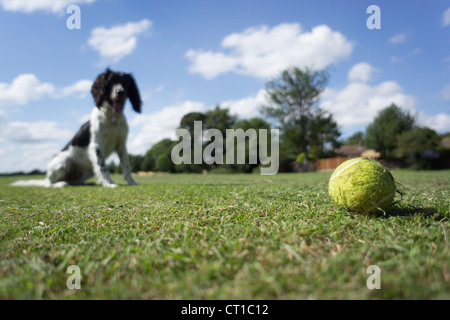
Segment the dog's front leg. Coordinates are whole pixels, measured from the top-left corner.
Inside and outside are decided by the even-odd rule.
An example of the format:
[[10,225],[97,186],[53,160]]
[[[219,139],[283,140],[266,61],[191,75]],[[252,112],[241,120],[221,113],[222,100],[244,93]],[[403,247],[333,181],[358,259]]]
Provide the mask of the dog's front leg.
[[89,150],[89,156],[93,166],[93,170],[97,178],[103,186],[113,188],[119,186],[114,183],[110,177],[110,175],[105,163],[104,153],[103,148],[100,147],[100,144],[96,143],[91,143]]
[[131,172],[128,153],[125,144],[123,144],[118,147],[117,152],[118,155],[120,160],[123,174],[125,179],[129,185],[137,185],[137,184],[133,178]]

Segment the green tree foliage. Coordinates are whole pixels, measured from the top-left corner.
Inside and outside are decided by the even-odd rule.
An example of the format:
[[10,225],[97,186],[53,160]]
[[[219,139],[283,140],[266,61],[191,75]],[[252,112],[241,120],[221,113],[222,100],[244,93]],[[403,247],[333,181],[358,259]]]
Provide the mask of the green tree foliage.
[[169,139],[164,139],[154,145],[145,155],[142,164],[143,162],[142,168],[143,166],[144,171],[154,171],[175,172],[174,166],[171,160],[171,153],[172,149],[175,144],[176,143]]
[[[225,108],[220,108],[220,106],[216,106],[215,108],[205,113],[193,112],[185,115],[180,122],[180,128],[187,129],[191,136],[192,141],[194,140],[194,125],[195,121],[202,121],[202,130],[214,129],[218,129],[222,134],[225,140],[227,129],[231,129],[238,117],[233,116],[229,113],[229,109]],[[175,172],[193,172],[198,173],[205,169],[210,169],[216,166],[214,165],[210,166],[204,163],[200,164],[194,164],[194,145],[193,142],[191,144],[191,164],[181,164],[175,166]],[[202,151],[203,153],[204,146],[202,146]],[[224,145],[224,151],[225,149],[225,143]]]
[[290,161],[295,161],[300,152],[304,154],[304,166],[306,170],[310,170],[310,153],[314,153],[314,157],[319,157],[324,153],[325,149],[328,144],[335,145],[340,134],[337,125],[333,119],[332,115],[325,112],[318,107],[319,96],[323,91],[328,80],[328,74],[324,71],[313,71],[308,68],[302,70],[298,68],[282,71],[282,75],[267,83],[267,89],[272,105],[263,107],[263,111],[265,115],[278,121],[281,127],[282,133],[282,145],[280,148],[280,164],[282,168]]
[[181,119],[179,128],[185,129],[189,131],[191,135],[191,137],[194,133],[194,122],[196,121],[200,121],[204,122],[205,118],[205,114],[198,112],[192,112],[183,116],[183,118]]
[[433,162],[439,157],[438,148],[439,150],[440,139],[439,135],[432,129],[419,127],[411,131],[405,131],[397,136],[397,147],[395,151],[395,155],[403,159],[414,169],[431,169],[433,166]]
[[[202,128],[203,131],[204,129],[205,114],[198,112],[192,112],[183,116],[183,118],[181,119],[179,128],[189,130],[190,135],[193,142],[194,136],[194,125],[195,121],[200,121],[203,123]],[[180,173],[197,173],[202,172],[203,168],[203,164],[194,164],[194,148],[192,143],[191,152],[191,164],[183,164],[175,165],[175,172]]]
[[397,147],[397,140],[399,135],[405,132],[413,130],[416,126],[416,120],[414,116],[407,112],[402,110],[394,104],[391,104],[390,106],[380,111],[379,112],[374,120],[366,129],[366,137],[365,142],[367,147],[372,148],[378,151],[386,158],[395,158],[395,150]]
[[170,155],[166,154],[167,153],[163,153],[159,155],[158,156],[155,164],[154,171],[165,172],[174,172],[174,166],[171,159]]
[[[270,124],[263,119],[257,117],[248,120],[247,119],[238,121],[233,125],[232,129],[236,130],[241,128],[245,133],[249,130],[255,130],[256,134],[257,142],[257,148],[252,150],[249,149],[250,145],[248,137],[246,140],[245,151],[245,164],[237,164],[237,154],[235,154],[235,159],[234,164],[225,164],[223,168],[226,168],[228,172],[232,172],[251,173],[254,169],[260,165],[259,161],[259,157],[257,157],[257,163],[253,164],[250,163],[250,152],[255,152],[258,154],[260,146],[260,130],[263,129],[268,131],[266,144],[270,149],[271,142],[270,144],[271,139],[270,130],[271,129]],[[234,146],[237,151],[237,142],[235,140]]]
[[237,120],[237,117],[230,114],[229,109],[225,108],[220,108],[220,106],[216,106],[215,109],[208,111],[204,114],[204,125],[205,129],[213,129],[211,128],[218,129],[222,134],[224,138],[226,134],[226,129],[231,129]]
[[334,120],[332,114],[325,112],[319,108],[312,117],[310,127],[310,131],[308,135],[310,140],[310,149],[309,147],[310,158],[317,159],[327,154],[328,151],[333,150],[339,147],[341,143],[337,140],[341,134],[337,124]]
[[142,165],[144,157],[141,155],[129,155],[129,159],[131,171],[134,172],[142,171]]
[[348,138],[347,139],[344,143],[346,145],[355,145],[360,144],[365,145],[364,134],[362,131],[359,131],[355,133]]

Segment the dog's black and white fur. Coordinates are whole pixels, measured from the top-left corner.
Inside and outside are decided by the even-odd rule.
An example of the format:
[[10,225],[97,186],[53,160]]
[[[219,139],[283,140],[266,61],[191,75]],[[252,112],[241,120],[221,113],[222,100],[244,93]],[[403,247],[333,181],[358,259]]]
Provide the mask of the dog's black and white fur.
[[133,78],[130,74],[115,72],[107,69],[105,73],[99,75],[92,86],[91,92],[94,98],[96,106],[90,115],[90,120],[83,125],[73,138],[58,155],[53,158],[49,164],[44,185],[58,187],[69,185],[81,185],[88,179],[95,175],[99,182],[106,187],[117,187],[110,177],[105,162],[106,158],[114,152],[118,154],[125,179],[129,185],[137,184],[132,177],[130,167],[126,145],[128,126],[122,109],[128,97],[131,102],[133,108],[136,112],[141,113],[141,101],[138,88]]

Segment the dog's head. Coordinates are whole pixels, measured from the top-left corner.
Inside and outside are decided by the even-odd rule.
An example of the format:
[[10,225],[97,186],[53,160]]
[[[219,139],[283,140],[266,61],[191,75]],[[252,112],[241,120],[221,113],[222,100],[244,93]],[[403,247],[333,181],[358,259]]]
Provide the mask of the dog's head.
[[118,72],[114,72],[108,69],[107,68],[106,72],[99,75],[92,86],[91,92],[94,98],[97,107],[101,107],[106,101],[116,113],[122,113],[126,98],[129,98],[135,111],[139,113],[141,112],[141,101],[138,88],[131,74],[127,74]]

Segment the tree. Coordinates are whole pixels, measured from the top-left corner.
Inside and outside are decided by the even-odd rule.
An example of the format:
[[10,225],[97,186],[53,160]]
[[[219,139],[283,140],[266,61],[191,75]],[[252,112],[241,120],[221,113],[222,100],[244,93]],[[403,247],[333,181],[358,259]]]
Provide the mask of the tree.
[[[260,162],[254,163],[250,163],[250,153],[254,153],[258,154],[260,147],[260,130],[264,129],[268,131],[266,144],[267,146],[271,145],[270,140],[271,142],[270,125],[265,120],[258,117],[253,117],[255,118],[240,120],[233,125],[232,129],[236,130],[241,129],[245,132],[250,129],[255,131],[256,135],[256,149],[250,149],[250,143],[249,139],[246,139],[245,150],[245,164],[237,164],[236,157],[237,159],[237,154],[235,154],[235,160],[234,164],[225,164],[224,166],[228,171],[246,173],[252,173],[253,169],[254,169],[260,165]],[[237,141],[234,141],[235,150],[238,150],[237,145]],[[260,160],[257,156],[256,158]]]
[[158,156],[155,164],[154,171],[171,172],[173,172],[173,164],[171,160],[170,155],[165,154],[167,153],[163,153],[159,155]]
[[188,130],[190,133],[192,137],[194,133],[194,122],[196,121],[200,121],[204,122],[205,118],[205,114],[198,112],[192,112],[183,116],[183,117],[180,122],[180,128]]
[[407,112],[402,110],[394,104],[391,104],[390,106],[380,111],[379,112],[374,120],[366,129],[366,146],[378,151],[386,158],[395,158],[395,150],[397,146],[397,139],[398,135],[404,132],[413,130],[416,126],[416,120],[414,116]]
[[[311,169],[310,158],[311,148],[315,148],[317,153],[323,152],[324,146],[327,142],[334,142],[340,134],[334,121],[331,116],[322,111],[318,106],[319,96],[323,91],[328,80],[328,74],[324,71],[313,71],[308,68],[302,70],[298,68],[293,68],[282,72],[281,76],[267,83],[267,89],[272,105],[262,108],[265,115],[276,120],[280,123],[283,133],[282,140],[285,145],[282,149],[286,149],[286,146],[290,146],[287,151],[294,156],[294,161],[300,153],[304,153],[304,166],[307,171]],[[321,128],[320,123],[326,123],[327,128]]]
[[228,108],[222,108],[218,105],[212,110],[206,112],[204,116],[204,125],[205,129],[218,129],[224,137],[226,134],[226,129],[232,128],[234,124],[237,120],[237,116],[230,115]]
[[130,168],[132,172],[137,172],[142,170],[142,165],[144,157],[141,155],[129,155],[129,158]]
[[146,171],[151,171],[149,170],[157,171],[161,171],[174,172],[173,164],[171,160],[171,151],[175,143],[169,139],[163,139],[157,143],[149,150],[148,150],[143,159],[141,168]]
[[310,131],[309,135],[310,139],[310,158],[316,159],[320,158],[330,151],[337,149],[340,145],[338,138],[340,135],[340,131],[337,124],[333,119],[332,114],[325,112],[321,109],[317,109],[311,120]]
[[405,131],[397,136],[397,147],[395,151],[396,155],[406,160],[406,162],[410,164],[413,169],[431,169],[432,167],[433,161],[439,157],[438,149],[440,144],[440,137],[434,130],[427,128],[417,128],[411,131]]
[[347,139],[344,144],[347,145],[355,145],[360,144],[364,145],[364,133],[360,131],[359,131],[357,132],[356,132],[348,138]]
[[[183,163],[175,166],[176,172],[201,172],[205,169],[210,169],[215,166],[204,163],[200,164],[194,164],[194,125],[195,121],[202,121],[201,133],[206,130],[211,129],[218,129],[224,138],[226,135],[226,130],[232,128],[238,117],[230,115],[228,108],[220,108],[219,104],[215,108],[204,113],[194,112],[186,114],[181,120],[179,128],[186,129],[189,131],[192,140],[191,145],[191,164],[185,164]],[[202,153],[205,146],[207,144],[206,140],[202,146]],[[225,150],[225,140],[222,150]]]

